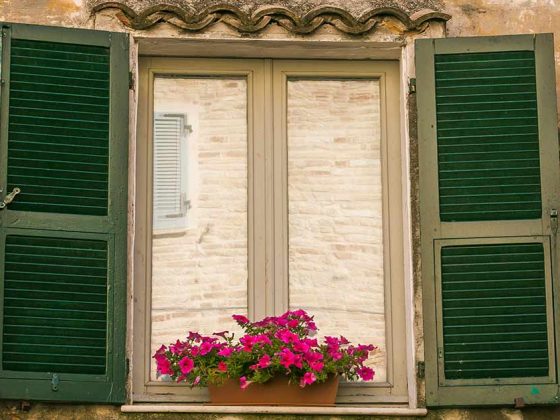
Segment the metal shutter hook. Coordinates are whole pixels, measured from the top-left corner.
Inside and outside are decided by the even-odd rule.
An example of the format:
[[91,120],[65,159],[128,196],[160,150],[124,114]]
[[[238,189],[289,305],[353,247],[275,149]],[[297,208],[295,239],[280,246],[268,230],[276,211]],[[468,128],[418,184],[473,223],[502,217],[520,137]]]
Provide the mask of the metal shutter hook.
[[21,192],[21,190],[19,187],[15,187],[12,191],[12,192],[7,195],[6,196],[0,204],[0,209],[2,209],[4,208],[14,200],[15,196]]

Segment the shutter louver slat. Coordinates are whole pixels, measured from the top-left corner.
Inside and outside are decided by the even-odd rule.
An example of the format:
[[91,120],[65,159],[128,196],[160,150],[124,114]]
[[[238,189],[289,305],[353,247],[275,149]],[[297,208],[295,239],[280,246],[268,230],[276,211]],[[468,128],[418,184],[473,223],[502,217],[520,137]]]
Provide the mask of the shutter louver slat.
[[[13,39],[11,48],[10,118],[8,136],[8,190],[19,186],[23,191],[10,206],[12,210],[92,215],[106,215],[108,206],[108,176],[109,130],[109,48]],[[80,102],[75,110],[74,102]]]

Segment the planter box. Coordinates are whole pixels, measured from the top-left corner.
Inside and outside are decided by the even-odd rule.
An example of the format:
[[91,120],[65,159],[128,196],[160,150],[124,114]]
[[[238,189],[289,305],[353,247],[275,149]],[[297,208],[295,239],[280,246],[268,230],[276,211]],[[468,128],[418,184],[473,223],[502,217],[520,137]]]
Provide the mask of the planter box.
[[266,405],[289,406],[334,406],[338,388],[339,380],[338,376],[333,376],[323,383],[309,385],[303,388],[294,383],[290,384],[287,377],[278,377],[271,380],[264,384],[253,383],[245,389],[241,389],[239,385],[239,381],[231,379],[221,386],[209,385],[210,403],[216,405]]

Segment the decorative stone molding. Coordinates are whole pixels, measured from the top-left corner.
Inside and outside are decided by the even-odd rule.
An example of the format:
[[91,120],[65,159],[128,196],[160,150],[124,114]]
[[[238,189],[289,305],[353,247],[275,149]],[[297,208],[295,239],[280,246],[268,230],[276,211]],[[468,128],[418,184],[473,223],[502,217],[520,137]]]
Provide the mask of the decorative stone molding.
[[137,12],[131,7],[118,1],[108,1],[95,4],[92,8],[92,14],[108,9],[118,9],[117,17],[125,26],[137,30],[145,30],[161,22],[165,22],[185,30],[193,32],[201,31],[218,22],[222,22],[242,33],[250,34],[259,32],[274,22],[292,33],[303,35],[312,33],[324,25],[331,25],[344,33],[352,35],[360,35],[370,32],[380,21],[387,17],[395,19],[402,23],[406,30],[418,30],[427,22],[431,20],[439,20],[446,21],[451,18],[447,14],[430,10],[421,10],[409,15],[403,10],[397,7],[375,7],[362,13],[357,17],[347,10],[340,7],[328,6],[320,6],[304,13],[299,13],[294,9],[284,6],[264,6],[251,13],[231,4],[223,3],[217,4],[198,10],[189,5],[178,5],[162,3],[151,6]]

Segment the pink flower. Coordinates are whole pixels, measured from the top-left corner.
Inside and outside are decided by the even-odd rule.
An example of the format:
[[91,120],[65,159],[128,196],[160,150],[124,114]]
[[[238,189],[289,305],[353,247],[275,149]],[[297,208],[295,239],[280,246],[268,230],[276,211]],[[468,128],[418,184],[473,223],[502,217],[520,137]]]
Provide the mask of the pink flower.
[[259,360],[257,366],[262,369],[269,367],[271,364],[271,359],[269,355],[265,354]]
[[285,343],[291,343],[296,341],[300,338],[294,333],[286,329],[282,329],[284,330],[280,330],[276,333],[276,337]]
[[224,357],[228,357],[233,353],[233,349],[229,347],[224,347],[224,348],[220,350],[217,354],[220,356]]
[[213,335],[221,337],[225,339],[227,334],[230,332],[226,330],[226,331],[217,332],[213,333]]
[[272,344],[268,336],[264,334],[260,334],[260,335],[255,336],[255,343],[266,344],[270,345]]
[[243,376],[239,378],[240,387],[241,389],[245,389],[253,382],[247,380],[245,376]]
[[157,372],[161,375],[171,375],[174,373],[171,367],[171,363],[170,362],[165,356],[165,355],[160,354],[156,354],[155,356],[157,368]]
[[294,319],[287,321],[287,326],[290,328],[294,328],[298,326],[299,324],[299,320],[295,319]]
[[242,315],[232,315],[232,318],[240,325],[244,325],[249,323],[250,322],[248,318]]
[[185,357],[178,362],[180,363],[178,363],[182,373],[186,375],[194,368],[194,361],[187,357]]
[[316,380],[316,376],[311,372],[306,372],[300,381],[300,387],[302,387],[302,388],[315,382]]
[[257,340],[255,336],[249,335],[245,335],[239,339],[239,341],[243,346],[243,351],[247,352],[251,352],[252,351],[252,347],[256,344]]
[[375,373],[371,368],[367,367],[363,367],[359,369],[358,368],[357,372],[360,377],[365,381],[373,380]]
[[293,345],[293,349],[297,352],[306,353],[308,352],[310,348],[309,345],[304,342],[300,341],[296,341]]
[[330,348],[334,348],[338,349],[339,347],[339,341],[337,338],[329,336],[325,336],[325,341]]
[[194,332],[189,332],[188,339],[191,340],[198,342],[202,340],[202,336],[198,333]]
[[207,354],[213,349],[213,345],[209,342],[203,342],[200,346],[200,355],[203,356]]
[[305,360],[310,364],[314,362],[323,360],[323,355],[319,352],[310,351],[304,355]]
[[299,368],[303,367],[302,366],[302,357],[301,355],[297,355],[295,354],[287,348],[283,348],[281,351],[280,356],[280,364],[286,368],[287,369],[288,369],[293,365]]
[[193,382],[192,385],[193,386],[195,386],[199,384],[201,379],[200,375],[199,377],[198,375]]
[[227,365],[224,361],[220,361],[218,364],[217,369],[222,372],[227,372]]
[[342,344],[349,344],[349,342],[344,336],[340,336],[339,343]]
[[314,371],[320,372],[323,368],[324,366],[323,362],[320,361],[317,361],[309,363],[311,369],[316,370]]
[[169,350],[174,354],[179,354],[187,347],[187,343],[182,342],[179,340],[178,339],[174,345],[170,345]]
[[333,360],[339,360],[342,358],[343,354],[337,351],[332,351],[334,352],[329,351],[329,355],[331,356]]
[[317,327],[315,323],[313,321],[309,321],[307,324],[308,329],[311,331],[317,331]]

